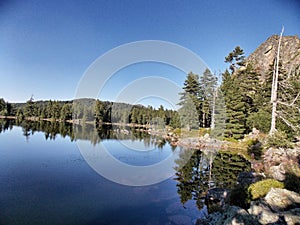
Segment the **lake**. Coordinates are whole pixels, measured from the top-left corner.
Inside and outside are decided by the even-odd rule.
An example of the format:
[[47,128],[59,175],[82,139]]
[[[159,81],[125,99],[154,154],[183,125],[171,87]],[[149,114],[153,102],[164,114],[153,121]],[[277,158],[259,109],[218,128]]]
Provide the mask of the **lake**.
[[64,225],[123,224],[195,224],[196,219],[201,216],[201,210],[204,205],[203,197],[209,186],[222,187],[230,187],[235,184],[238,173],[245,170],[245,160],[226,154],[218,154],[213,156],[213,168],[209,171],[209,163],[212,157],[198,150],[184,149],[172,146],[162,139],[128,127],[103,127],[97,129],[91,125],[79,126],[65,125],[61,123],[23,121],[18,123],[12,120],[0,120],[0,225],[60,224]]

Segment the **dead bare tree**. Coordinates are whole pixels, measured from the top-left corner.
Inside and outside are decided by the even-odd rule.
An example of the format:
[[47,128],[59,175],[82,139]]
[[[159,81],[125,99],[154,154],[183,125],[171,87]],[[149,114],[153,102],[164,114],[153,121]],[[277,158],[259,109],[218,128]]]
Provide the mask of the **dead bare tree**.
[[[269,134],[272,135],[276,132],[276,119],[279,118],[290,128],[295,131],[300,130],[300,125],[296,123],[296,124],[292,122],[294,118],[294,115],[299,115],[300,111],[299,104],[296,103],[300,96],[300,91],[295,89],[290,81],[294,78],[293,77],[290,72],[284,80],[279,83],[279,71],[280,51],[281,43],[284,30],[283,26],[279,39],[276,58],[275,59],[273,74],[271,94],[272,113],[271,118],[271,125],[270,129]],[[280,98],[278,98],[278,94],[280,94]]]
[[283,33],[284,31],[284,27],[282,27],[282,30],[279,39],[277,53],[275,66],[273,67],[276,67],[274,71],[273,72],[273,76],[271,94],[272,111],[271,122],[271,126],[269,134],[272,135],[276,130],[276,122],[277,98],[278,82],[279,72],[278,74],[279,67],[280,49],[281,42]]

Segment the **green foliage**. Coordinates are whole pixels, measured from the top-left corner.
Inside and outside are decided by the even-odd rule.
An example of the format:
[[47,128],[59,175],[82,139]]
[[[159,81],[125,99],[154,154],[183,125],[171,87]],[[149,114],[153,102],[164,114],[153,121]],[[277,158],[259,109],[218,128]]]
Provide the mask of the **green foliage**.
[[240,46],[236,46],[234,50],[233,51],[229,53],[227,57],[225,57],[225,61],[226,63],[230,63],[230,69],[233,73],[239,66],[243,66],[244,64],[244,60],[245,58],[243,49],[240,48]]
[[187,75],[187,76],[186,80],[185,80],[183,88],[184,92],[179,94],[181,95],[180,101],[182,101],[178,104],[182,107],[178,110],[179,115],[180,115],[181,124],[182,128],[184,126],[189,130],[193,128],[195,128],[195,129],[199,127],[199,122],[200,114],[201,102],[200,100],[201,92],[199,80],[199,76],[198,75],[191,72]]
[[5,106],[6,104],[3,98],[1,98],[0,101],[0,115],[4,115],[5,113]]
[[225,137],[224,140],[232,143],[238,143],[238,140],[232,137]]
[[255,112],[249,115],[249,116],[247,119],[247,126],[250,128],[255,128],[265,133],[268,133],[270,128],[271,122],[271,113],[266,111],[263,109],[259,109],[258,112]]
[[293,173],[286,173],[285,176],[284,185],[286,189],[296,192],[300,194],[300,177]]
[[200,83],[201,96],[199,96],[201,100],[200,113],[200,123],[201,127],[210,127],[211,123],[212,115],[211,115],[214,102],[215,93],[217,85],[217,80],[216,76],[213,75],[209,69],[206,69],[203,74],[200,78]]
[[186,94],[185,99],[184,97],[184,102],[181,103],[182,105],[178,112],[180,116],[181,126],[187,128],[188,131],[192,129],[198,129],[199,127],[199,115],[197,111],[197,109],[192,98],[189,94]]
[[252,154],[253,156],[256,160],[261,159],[262,151],[263,150],[262,143],[257,139],[249,139],[246,144],[247,144],[247,149],[248,155],[252,157]]
[[24,111],[24,116],[27,117],[34,117],[38,116],[38,112],[35,102],[33,101],[33,97],[31,97],[26,103]]
[[[288,73],[284,68],[281,61],[279,63],[279,70],[277,98],[276,121],[276,129],[280,131],[284,131],[289,137],[295,136],[300,134],[300,113],[299,115],[300,98],[296,98],[300,92],[300,78],[299,69],[295,68],[295,70]],[[271,90],[273,75],[274,65],[274,61],[270,66],[269,72],[266,76],[259,94],[260,98],[259,102],[260,104],[260,110],[271,114],[271,110],[272,104],[270,103],[271,99]],[[270,125],[271,118],[266,118],[268,122]]]
[[206,134],[210,134],[211,130],[210,128],[200,128],[199,131],[199,136],[201,137],[205,135]]
[[248,191],[252,200],[253,200],[264,197],[270,190],[272,188],[284,188],[284,184],[283,183],[273,179],[267,179],[265,180],[259,181],[249,186]]
[[270,135],[267,139],[267,147],[284,148],[291,148],[293,147],[291,142],[288,138],[285,132],[281,131],[276,131],[274,134]]
[[178,136],[182,135],[181,134],[181,129],[179,128],[177,128],[173,130],[173,133]]
[[223,83],[221,89],[224,94],[225,98],[226,110],[226,124],[225,137],[229,138],[231,137],[235,139],[239,139],[243,137],[246,129],[245,127],[246,121],[246,116],[245,112],[246,110],[246,106],[242,96],[240,88],[239,81],[236,77],[230,75],[227,70],[223,75]]
[[7,116],[11,115],[12,107],[10,103],[6,102],[5,102],[3,98],[0,98],[0,116]]
[[[72,119],[72,105],[69,103],[65,104],[64,104],[61,109],[60,112],[60,120],[64,122],[68,120]],[[44,118],[45,113],[42,110],[42,114],[41,117]]]
[[177,128],[181,127],[181,123],[179,115],[177,112],[175,112],[170,119],[170,121],[169,125],[173,128]]
[[200,126],[201,127],[210,127],[212,120],[212,110],[216,93],[217,87],[217,79],[215,75],[213,75],[209,69],[206,69],[201,77],[191,72],[188,74],[183,87],[184,92],[180,93],[181,97],[180,100],[182,101],[178,104],[182,107],[178,111],[180,116],[181,126],[185,125],[187,129],[196,129]]

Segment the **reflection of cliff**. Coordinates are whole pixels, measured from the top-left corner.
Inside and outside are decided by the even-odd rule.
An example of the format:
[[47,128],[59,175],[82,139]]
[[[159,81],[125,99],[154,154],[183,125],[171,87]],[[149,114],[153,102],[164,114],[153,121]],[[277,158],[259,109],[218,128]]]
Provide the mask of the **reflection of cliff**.
[[[200,210],[203,206],[204,202],[204,198],[209,187],[215,187],[232,188],[236,184],[238,173],[245,171],[250,171],[251,167],[250,163],[240,155],[235,155],[227,153],[216,153],[214,160],[212,156],[203,154],[200,150],[193,150],[189,149],[184,151],[180,154],[180,158],[176,162],[178,166],[176,168],[176,176],[175,180],[178,181],[177,186],[177,191],[180,197],[182,203],[185,204],[189,200],[195,200],[198,207]],[[211,171],[210,170],[210,159],[213,159]]]

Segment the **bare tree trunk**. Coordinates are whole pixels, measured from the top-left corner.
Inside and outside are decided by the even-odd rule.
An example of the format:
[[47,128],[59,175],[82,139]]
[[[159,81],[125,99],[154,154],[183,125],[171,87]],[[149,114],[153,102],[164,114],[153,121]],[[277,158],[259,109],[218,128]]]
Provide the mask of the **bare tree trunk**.
[[215,127],[215,104],[217,92],[217,90],[214,90],[213,96],[212,107],[212,111],[211,116],[212,114],[211,123],[211,129],[212,131]]
[[278,47],[276,59],[276,65],[275,72],[273,72],[273,77],[271,95],[272,111],[271,122],[271,126],[269,134],[272,135],[276,130],[276,119],[277,111],[276,113],[277,107],[277,97],[278,83],[278,79],[279,73],[278,75],[279,66],[280,48],[282,36],[284,31],[284,27],[282,27],[282,29],[279,40],[278,45]]
[[211,155],[210,154],[209,167],[209,179],[208,186],[210,190],[211,185],[212,171],[212,164],[213,160],[212,157],[212,153],[210,153]]

